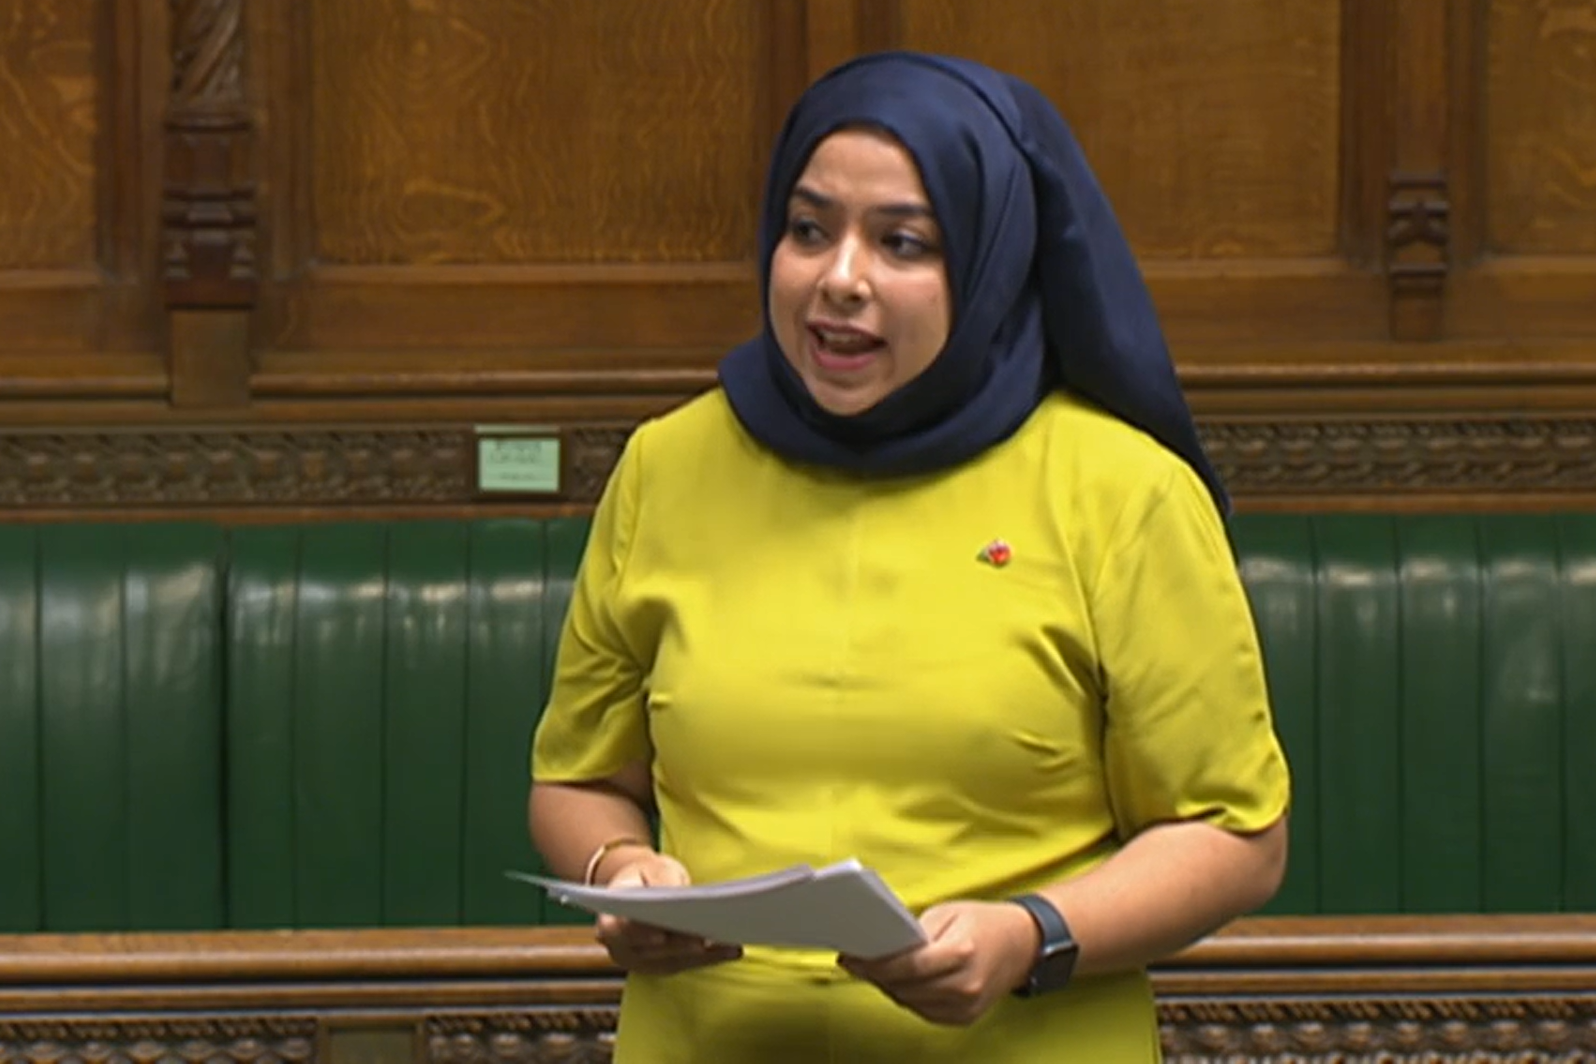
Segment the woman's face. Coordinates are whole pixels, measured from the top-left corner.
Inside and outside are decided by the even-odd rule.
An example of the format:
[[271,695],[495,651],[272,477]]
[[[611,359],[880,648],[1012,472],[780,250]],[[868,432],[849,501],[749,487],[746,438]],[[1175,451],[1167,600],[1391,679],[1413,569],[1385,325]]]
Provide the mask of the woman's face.
[[819,405],[833,414],[850,415],[865,411],[924,371],[940,353],[951,326],[950,294],[940,231],[913,160],[899,142],[882,132],[846,129],[828,137],[815,149],[788,202],[786,231],[773,252],[769,290],[769,314],[779,346]]

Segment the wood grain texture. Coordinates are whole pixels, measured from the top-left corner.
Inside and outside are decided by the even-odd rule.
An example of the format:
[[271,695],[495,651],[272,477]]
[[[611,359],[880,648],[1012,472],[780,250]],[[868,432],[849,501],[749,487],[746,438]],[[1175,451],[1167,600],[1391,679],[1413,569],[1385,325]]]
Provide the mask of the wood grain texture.
[[1521,341],[1545,338],[1584,342],[1587,361],[1596,362],[1591,353],[1596,332],[1596,260],[1588,256],[1533,256],[1494,255],[1456,278],[1448,304],[1448,332],[1454,338],[1508,338]]
[[1489,18],[1492,0],[1459,0],[1448,9],[1447,50],[1448,73],[1446,151],[1449,194],[1452,207],[1450,254],[1454,269],[1463,268],[1479,259],[1486,239],[1487,167],[1486,154],[1488,147],[1484,118]]
[[349,264],[722,261],[746,258],[752,247],[758,186],[755,143],[769,124],[753,88],[768,66],[762,7],[742,0],[701,0],[690,5],[621,0],[574,4],[558,0],[346,0],[312,4],[315,219],[320,262]]
[[92,348],[98,339],[95,328],[101,304],[101,278],[91,269],[6,271],[0,268],[0,321],[5,322],[2,342],[8,350],[54,355]]
[[1390,333],[1395,339],[1436,340],[1443,335],[1444,303],[1451,253],[1452,212],[1448,160],[1449,109],[1451,105],[1449,47],[1456,39],[1450,32],[1451,13],[1458,9],[1426,0],[1393,0],[1387,10],[1396,51],[1391,168],[1388,178],[1385,267],[1390,287]]
[[94,55],[95,3],[91,0],[0,0],[0,270],[87,266],[94,262],[96,246],[95,220],[94,153],[97,127]]
[[959,0],[902,0],[900,18],[906,45],[968,55],[1028,78],[1049,94],[1069,119],[1139,254],[1154,258],[1329,256],[1337,248],[1340,6],[1323,0],[1279,0],[1266,4],[1217,4],[1204,0],[1074,0],[1012,0],[992,7]]
[[1596,0],[1492,0],[1489,16],[1486,98],[1489,250],[1501,253],[1532,254],[1596,254]]
[[812,80],[858,53],[860,49],[859,28],[860,0],[804,0],[806,23],[804,39],[805,51],[806,80]]
[[726,349],[759,327],[759,301],[752,266],[684,265],[501,267],[435,266],[327,267],[289,291],[282,316],[286,328],[273,339],[282,348],[330,349],[447,348],[484,350],[582,348],[599,351],[633,348],[685,347]]
[[[597,1064],[611,1060],[621,981],[587,930],[546,927],[146,935],[6,936],[0,939],[0,1053],[13,1062],[201,1060],[226,1064],[339,1062],[338,1040],[393,1052],[365,1058],[446,1064]],[[1244,920],[1153,970],[1161,1039],[1171,1064],[1225,1061],[1521,1064],[1590,1060],[1596,1052],[1596,946],[1590,917]],[[717,1059],[711,1044],[697,1057]]]

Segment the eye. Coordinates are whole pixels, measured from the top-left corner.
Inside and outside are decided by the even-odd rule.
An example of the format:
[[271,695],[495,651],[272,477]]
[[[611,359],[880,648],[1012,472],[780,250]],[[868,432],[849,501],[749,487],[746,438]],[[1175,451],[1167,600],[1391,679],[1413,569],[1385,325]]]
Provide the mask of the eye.
[[787,234],[795,242],[801,245],[812,245],[820,242],[824,235],[823,231],[817,222],[810,218],[800,216],[789,219],[787,226]]
[[892,232],[883,237],[883,244],[894,256],[903,259],[916,259],[934,255],[937,249],[931,242],[915,234],[908,232]]

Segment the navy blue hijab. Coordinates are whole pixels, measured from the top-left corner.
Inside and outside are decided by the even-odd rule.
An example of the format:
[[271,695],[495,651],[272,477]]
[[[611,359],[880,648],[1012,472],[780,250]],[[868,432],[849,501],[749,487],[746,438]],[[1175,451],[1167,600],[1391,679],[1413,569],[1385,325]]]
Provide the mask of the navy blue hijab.
[[[798,461],[881,475],[919,474],[959,464],[1014,433],[1052,388],[1065,388],[1146,431],[1188,462],[1204,480],[1222,514],[1229,509],[1224,488],[1204,452],[1174,371],[1149,293],[1115,217],[1069,128],[1052,104],[1030,84],[970,61],[906,52],[862,56],[837,68],[809,87],[787,118],[776,148],[765,192],[759,237],[764,330],[723,358],[718,375],[731,405],[747,432],[778,453]],[[953,305],[951,332],[942,351],[926,370],[862,413],[843,417],[818,406],[776,343],[768,312],[769,267],[774,249],[785,232],[790,193],[820,140],[846,126],[875,126],[897,137],[915,160],[942,234]]]

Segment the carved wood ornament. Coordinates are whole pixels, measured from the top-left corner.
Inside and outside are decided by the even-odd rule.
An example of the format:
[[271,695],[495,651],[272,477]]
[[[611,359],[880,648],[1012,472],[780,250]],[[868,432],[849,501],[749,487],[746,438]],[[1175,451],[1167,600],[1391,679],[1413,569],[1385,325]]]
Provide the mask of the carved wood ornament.
[[166,1017],[142,1019],[115,1019],[107,1017],[77,1017],[53,1019],[0,1018],[0,1059],[10,1064],[61,1064],[66,1061],[99,1064],[306,1064],[315,1059],[316,1017],[307,1015],[298,1017]]
[[[1558,1064],[1596,1059],[1596,996],[1502,994],[1495,997],[1408,996],[1284,999],[1273,997],[1160,1001],[1161,1036],[1167,1064],[1207,1064],[1212,1061],[1401,1064]],[[0,1019],[0,1058],[13,1064],[58,1064],[62,1061],[144,1064],[161,1061],[209,1064],[340,1064],[338,1050],[318,1052],[317,1046],[337,1045],[337,1031],[348,1023],[335,1013],[274,1016],[225,1013],[128,1018],[87,1016]],[[617,1008],[597,1004],[588,1006],[547,1005],[479,1011],[428,1011],[406,1008],[386,1019],[387,1028],[402,1039],[419,1030],[419,1049],[402,1064],[607,1064],[612,1059]]]
[[[1165,1059],[1171,1064],[1199,1064],[1220,1059],[1254,1062],[1423,1061],[1438,1064],[1529,1064],[1596,1060],[1596,999],[1536,995],[1524,998],[1441,998],[1266,1001],[1163,1002],[1160,1007]],[[64,1060],[118,1062],[185,1061],[197,1064],[307,1064],[318,1060],[316,1016],[259,1017],[240,1014],[126,1019],[91,1017],[0,1021],[0,1058],[19,1064],[52,1064]],[[600,1064],[613,1058],[614,1007],[556,1008],[432,1014],[420,1018],[426,1064]]]
[[1413,298],[1440,299],[1447,278],[1451,214],[1446,176],[1438,173],[1418,175],[1397,173],[1390,177],[1386,238],[1389,279],[1394,300]]
[[[478,500],[472,480],[473,431],[459,426],[357,426],[273,428],[211,427],[164,430],[12,431],[0,435],[0,506],[17,509],[192,506],[352,506],[386,504],[469,504]],[[1264,421],[1205,421],[1201,428],[1210,455],[1238,499],[1260,496],[1326,499],[1341,496],[1495,495],[1596,493],[1596,418],[1481,417]],[[557,501],[584,505],[596,502],[630,432],[623,425],[569,427],[562,435],[570,454],[567,481]]]
[[172,39],[172,85],[165,122],[165,169],[163,185],[163,279],[169,308],[232,308],[252,305],[257,291],[255,187],[253,176],[253,122],[246,103],[244,85],[244,6],[241,0],[170,0]]

